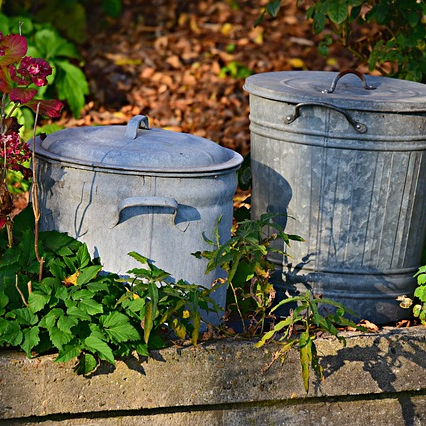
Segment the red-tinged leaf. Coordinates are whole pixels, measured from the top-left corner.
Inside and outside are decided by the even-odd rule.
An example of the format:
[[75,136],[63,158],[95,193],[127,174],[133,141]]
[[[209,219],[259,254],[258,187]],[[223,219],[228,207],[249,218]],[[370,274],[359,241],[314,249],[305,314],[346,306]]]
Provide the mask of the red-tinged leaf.
[[12,90],[13,86],[13,82],[9,71],[7,67],[0,66],[0,92],[7,94]]
[[11,34],[4,37],[4,40],[0,44],[0,52],[4,52],[4,56],[0,56],[0,64],[3,66],[12,64],[20,60],[24,55],[25,57],[28,47],[27,42],[25,37],[18,34]]
[[7,221],[8,220],[4,217],[0,217],[0,229],[2,229],[5,225]]
[[21,104],[25,104],[32,100],[34,96],[38,93],[37,89],[25,88],[15,88],[10,91],[10,92],[9,96],[11,101],[16,102],[20,102]]
[[23,105],[31,108],[35,113],[37,110],[37,106],[39,103],[39,114],[45,116],[52,117],[52,118],[56,117],[60,117],[60,114],[63,107],[63,103],[57,100],[47,100],[33,99]]

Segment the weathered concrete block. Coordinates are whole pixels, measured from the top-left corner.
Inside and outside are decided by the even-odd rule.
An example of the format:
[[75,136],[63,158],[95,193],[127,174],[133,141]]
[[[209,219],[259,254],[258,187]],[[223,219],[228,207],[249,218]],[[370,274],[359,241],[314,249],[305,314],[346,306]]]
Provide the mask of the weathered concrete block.
[[320,338],[316,341],[326,379],[321,382],[313,375],[309,394],[305,397],[301,377],[298,350],[290,351],[283,366],[278,360],[266,369],[277,347],[271,344],[256,350],[252,341],[222,340],[185,348],[174,347],[152,352],[151,359],[128,358],[117,362],[116,369],[104,363],[97,372],[90,377],[77,376],[72,370],[72,363],[55,363],[52,355],[28,360],[23,354],[6,350],[0,352],[0,424],[29,425],[38,422],[44,425],[144,425],[250,425],[341,425],[345,423],[352,425],[418,425],[426,423],[426,330],[422,326],[403,329],[386,328],[378,333],[345,333],[348,346],[344,347],[334,338]]

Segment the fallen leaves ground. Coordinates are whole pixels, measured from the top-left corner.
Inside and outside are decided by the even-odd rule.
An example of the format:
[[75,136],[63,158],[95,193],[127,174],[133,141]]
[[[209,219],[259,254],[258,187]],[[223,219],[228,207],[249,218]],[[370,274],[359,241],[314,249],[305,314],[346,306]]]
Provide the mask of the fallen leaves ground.
[[80,119],[75,119],[66,113],[60,123],[67,127],[97,124],[105,125],[126,123],[135,114],[148,115],[151,126],[190,133],[207,138],[244,154],[248,153],[250,143],[248,94],[243,90],[244,81],[248,73],[255,73],[296,69],[319,70],[336,70],[353,65],[351,59],[339,52],[339,59],[333,56],[327,59],[318,55],[310,24],[305,18],[305,9],[296,7],[296,0],[285,1],[278,19],[265,18],[260,26],[254,26],[265,1],[204,0],[198,1],[166,0],[140,1],[123,0],[123,13],[119,19],[105,24],[103,15],[93,17],[88,41],[81,50],[85,61],[84,70],[89,80],[91,93]]

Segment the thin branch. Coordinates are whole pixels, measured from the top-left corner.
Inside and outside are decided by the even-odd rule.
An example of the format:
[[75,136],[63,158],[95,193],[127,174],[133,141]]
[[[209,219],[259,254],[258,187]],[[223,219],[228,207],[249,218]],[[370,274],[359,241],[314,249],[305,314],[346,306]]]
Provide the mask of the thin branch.
[[[24,304],[24,305],[28,307],[29,305],[27,301],[26,300],[24,295],[19,287],[18,282],[18,274],[16,274],[15,277],[15,286],[18,292],[19,293]],[[29,288],[31,287],[31,280],[28,284]]]
[[32,204],[35,220],[34,248],[37,260],[39,263],[39,282],[42,278],[44,259],[39,255],[39,248],[38,244],[39,240],[39,221],[41,216],[38,201],[38,187],[36,167],[35,147],[36,133],[36,127],[38,119],[40,102],[37,105],[36,113],[33,130],[33,140],[32,161],[33,171],[31,192]]

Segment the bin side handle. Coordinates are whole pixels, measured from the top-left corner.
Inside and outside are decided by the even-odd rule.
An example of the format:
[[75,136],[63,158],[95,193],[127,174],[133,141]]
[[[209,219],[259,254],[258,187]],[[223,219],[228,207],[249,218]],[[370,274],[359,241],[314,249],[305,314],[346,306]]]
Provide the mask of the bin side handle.
[[296,120],[300,115],[300,108],[306,106],[318,106],[328,108],[336,111],[344,115],[347,120],[354,128],[357,132],[362,133],[366,133],[368,129],[366,125],[355,120],[350,116],[348,112],[343,109],[330,104],[317,102],[307,102],[303,103],[300,103],[295,106],[295,110],[293,114],[288,116],[284,119],[285,124],[289,124]]
[[335,89],[340,78],[347,74],[354,74],[360,78],[363,84],[364,89],[367,90],[373,90],[377,88],[373,85],[367,83],[364,75],[358,71],[353,69],[349,69],[347,70],[341,71],[333,80],[329,89],[325,89],[320,92],[323,93],[333,93]]
[[125,209],[135,207],[160,207],[169,208],[173,209],[172,216],[172,223],[174,224],[178,209],[178,202],[174,198],[168,197],[146,196],[138,196],[126,198],[120,201],[114,214],[110,219],[106,225],[111,229],[118,225],[120,221],[120,213]]

